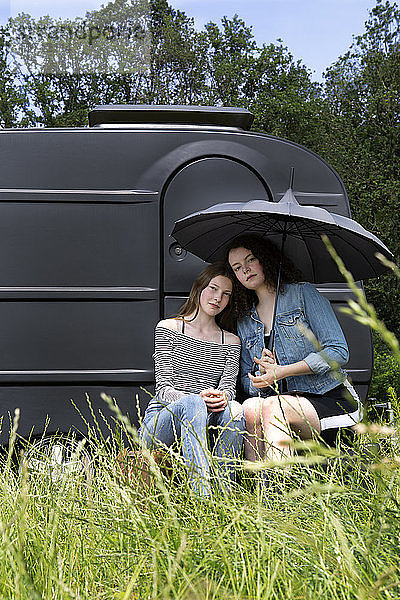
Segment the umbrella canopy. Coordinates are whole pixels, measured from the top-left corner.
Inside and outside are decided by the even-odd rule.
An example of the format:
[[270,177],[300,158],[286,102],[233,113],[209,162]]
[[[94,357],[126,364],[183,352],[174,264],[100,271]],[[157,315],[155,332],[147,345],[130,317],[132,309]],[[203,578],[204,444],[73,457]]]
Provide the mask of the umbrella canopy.
[[305,280],[315,283],[344,282],[336,264],[328,252],[321,236],[326,234],[347,268],[356,280],[366,279],[382,275],[387,269],[375,255],[379,252],[391,261],[393,256],[386,246],[375,236],[352,219],[329,212],[322,208],[308,205],[304,206],[298,203],[290,187],[279,203],[262,200],[253,200],[242,203],[227,203],[219,204],[181,219],[175,223],[172,235],[181,246],[207,262],[213,262],[224,258],[229,243],[238,236],[244,234],[255,234],[276,243],[280,248],[284,238],[284,253],[302,272]]
[[[380,240],[352,219],[329,212],[322,208],[309,205],[305,206],[298,204],[292,189],[294,170],[292,168],[290,187],[278,203],[261,200],[253,200],[243,203],[222,203],[188,216],[176,222],[171,235],[186,249],[207,262],[224,259],[229,243],[241,234],[255,234],[276,243],[290,260],[300,269],[305,280],[315,283],[326,283],[343,282],[343,277],[334,261],[331,257],[322,239],[323,234],[327,235],[340,258],[356,280],[366,279],[378,276],[388,270],[375,255],[379,252],[391,261],[393,255]],[[271,333],[267,347],[271,351],[274,344],[274,332],[277,304],[275,300]],[[277,287],[279,291],[282,265],[282,257],[278,275]]]

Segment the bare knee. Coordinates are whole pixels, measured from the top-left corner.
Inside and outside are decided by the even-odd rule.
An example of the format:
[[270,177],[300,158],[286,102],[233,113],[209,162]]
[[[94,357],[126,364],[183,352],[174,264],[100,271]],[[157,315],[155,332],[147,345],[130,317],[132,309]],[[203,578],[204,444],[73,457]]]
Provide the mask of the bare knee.
[[286,421],[294,431],[299,434],[301,438],[310,437],[312,431],[320,432],[320,423],[318,415],[314,407],[307,398],[299,396],[289,396],[282,397],[283,401],[283,411]]
[[246,418],[254,418],[261,413],[262,407],[262,398],[249,398],[244,401],[242,407]]
[[286,410],[287,402],[290,397],[280,396],[271,396],[264,398],[250,398],[244,402],[243,406],[246,422],[246,427],[249,432],[253,432],[261,428],[265,430],[274,425],[278,425],[283,423],[287,423]]
[[246,400],[243,404],[243,409],[246,421],[246,425],[248,429],[252,429],[256,428],[260,426],[264,418],[264,413],[270,409],[271,402],[269,398],[252,397]]

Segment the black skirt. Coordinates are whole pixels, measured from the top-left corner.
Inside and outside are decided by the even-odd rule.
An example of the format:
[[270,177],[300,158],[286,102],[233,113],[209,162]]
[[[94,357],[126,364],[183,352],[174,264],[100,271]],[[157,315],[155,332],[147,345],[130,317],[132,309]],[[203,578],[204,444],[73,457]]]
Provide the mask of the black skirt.
[[321,426],[321,437],[329,443],[332,443],[336,437],[339,429],[347,430],[360,421],[362,417],[362,406],[360,400],[350,392],[344,384],[340,384],[331,390],[322,395],[308,392],[292,391],[287,393],[307,398],[315,409],[319,418]]

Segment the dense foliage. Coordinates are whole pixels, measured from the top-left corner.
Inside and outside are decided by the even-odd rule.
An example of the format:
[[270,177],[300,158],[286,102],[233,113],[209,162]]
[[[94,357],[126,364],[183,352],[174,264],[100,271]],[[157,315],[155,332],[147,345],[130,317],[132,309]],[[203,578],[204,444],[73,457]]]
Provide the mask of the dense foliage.
[[[400,255],[399,224],[400,172],[400,11],[397,4],[378,1],[367,22],[365,34],[357,38],[348,53],[327,70],[325,93],[330,102],[332,128],[327,137],[329,144],[324,154],[341,175],[348,191],[354,218],[381,238],[393,252],[398,264]],[[379,280],[368,282],[369,297],[375,305],[380,316],[399,338],[400,321],[399,317],[400,285],[396,278],[388,276]]]
[[393,392],[400,398],[400,367],[399,363],[389,352],[385,351],[381,352],[375,351],[374,366],[374,377],[369,392],[369,396],[377,398],[380,402],[391,401]]
[[[197,104],[243,106],[255,113],[254,129],[293,140],[317,152],[335,167],[345,183],[354,217],[368,229],[377,234],[393,252],[397,263],[400,257],[399,214],[400,149],[400,11],[396,2],[378,0],[365,25],[365,34],[356,38],[348,52],[327,69],[323,85],[312,81],[311,72],[300,60],[296,60],[282,42],[257,45],[251,30],[238,16],[223,19],[220,25],[210,22],[200,31],[195,29],[193,20],[183,12],[172,8],[166,0],[149,0],[151,9],[148,25],[152,40],[149,63],[145,69],[108,75],[84,53],[76,64],[68,64],[65,45],[60,43],[57,50],[60,63],[67,64],[68,72],[57,74],[45,72],[44,66],[48,60],[48,42],[34,32],[60,26],[60,21],[44,17],[36,21],[26,13],[10,20],[0,36],[0,124],[7,127],[36,125],[50,127],[87,125],[87,111],[95,105],[112,103]],[[400,319],[397,308],[400,303],[399,281],[390,275],[367,283],[367,291],[381,318],[399,335]],[[99,10],[87,13],[85,23],[95,27],[102,23],[120,24],[130,20],[135,2],[131,0],[115,0]],[[29,37],[14,43],[21,28],[32,33]],[[61,22],[66,27],[78,27],[82,19]],[[117,63],[123,59],[118,49],[113,57]]]

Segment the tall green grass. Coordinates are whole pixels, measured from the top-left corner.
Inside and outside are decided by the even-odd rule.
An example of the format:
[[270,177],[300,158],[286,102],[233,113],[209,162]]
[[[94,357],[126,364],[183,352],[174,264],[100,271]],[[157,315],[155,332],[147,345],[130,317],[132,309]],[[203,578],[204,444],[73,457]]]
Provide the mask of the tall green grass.
[[[290,467],[283,465],[272,469],[271,487],[266,490],[260,485],[257,472],[242,471],[240,482],[229,497],[216,492],[211,499],[201,500],[191,492],[179,457],[173,457],[173,477],[165,477],[150,456],[153,483],[150,487],[130,480],[122,472],[118,458],[124,436],[111,434],[106,438],[89,427],[87,444],[93,457],[94,471],[88,474],[75,472],[52,476],[51,465],[42,472],[30,471],[22,459],[17,469],[12,461],[17,433],[17,414],[7,451],[0,459],[0,598],[14,600],[108,599],[262,600],[367,600],[400,598],[400,432],[397,424],[392,430],[380,425],[364,426],[351,449],[341,447],[331,450],[315,443],[297,445],[297,451]],[[361,297],[348,310],[380,333],[398,359],[398,344],[379,322],[365,299]],[[119,414],[120,431],[135,439],[135,432]],[[399,402],[394,394],[392,401],[396,419],[399,424]]]
[[345,450],[329,450],[314,443],[303,446],[298,461],[290,470],[277,468],[274,484],[264,493],[255,474],[244,472],[240,483],[229,497],[216,493],[211,499],[201,501],[192,493],[179,460],[175,464],[174,480],[162,476],[156,464],[152,463],[153,483],[151,488],[131,482],[123,475],[117,459],[118,447],[111,438],[105,439],[91,431],[88,442],[96,467],[92,475],[72,473],[52,478],[50,469],[41,473],[30,472],[22,465],[17,472],[6,454],[3,459],[0,488],[0,598],[17,600],[52,599],[213,599],[350,599],[399,598],[400,530],[399,478],[400,450],[397,437],[392,435],[382,440],[383,428],[367,428],[359,437],[351,455]]

